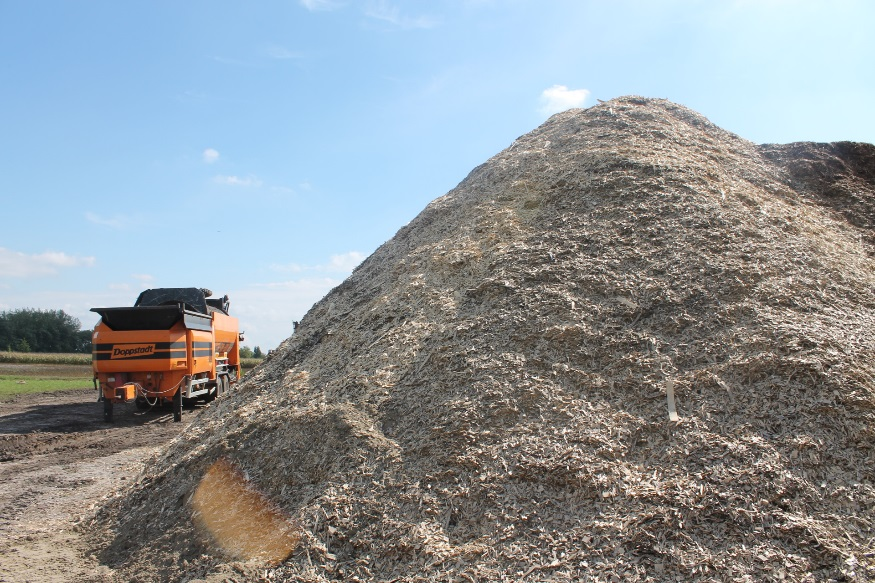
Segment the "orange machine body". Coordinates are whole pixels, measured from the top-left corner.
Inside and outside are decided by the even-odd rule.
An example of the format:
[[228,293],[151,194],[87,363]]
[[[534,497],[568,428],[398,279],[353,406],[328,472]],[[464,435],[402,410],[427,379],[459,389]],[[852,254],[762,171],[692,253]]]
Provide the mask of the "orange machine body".
[[[95,381],[104,402],[105,418],[112,421],[112,404],[134,401],[143,409],[167,402],[174,403],[174,416],[181,417],[181,399],[210,401],[220,395],[239,379],[240,371],[238,320],[226,314],[228,306],[227,296],[220,301],[206,300],[200,288],[168,288],[143,292],[136,306],[128,308],[94,308],[102,316],[92,334],[92,364]],[[148,306],[149,301],[162,303]]]

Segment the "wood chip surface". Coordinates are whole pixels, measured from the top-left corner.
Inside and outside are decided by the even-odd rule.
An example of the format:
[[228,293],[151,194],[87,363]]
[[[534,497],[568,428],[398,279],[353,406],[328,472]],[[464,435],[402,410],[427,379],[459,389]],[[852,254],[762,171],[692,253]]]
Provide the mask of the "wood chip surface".
[[[849,143],[757,146],[712,124],[698,113],[665,100],[627,97],[557,115],[470,173],[458,187],[433,202],[313,308],[296,329],[229,397],[216,401],[150,465],[133,487],[92,521],[102,560],[140,580],[457,582],[518,581],[871,581],[875,570],[875,146]],[[296,528],[301,538],[292,554],[277,566],[226,556],[192,520],[192,495],[208,469],[219,459],[235,464],[248,483]]]

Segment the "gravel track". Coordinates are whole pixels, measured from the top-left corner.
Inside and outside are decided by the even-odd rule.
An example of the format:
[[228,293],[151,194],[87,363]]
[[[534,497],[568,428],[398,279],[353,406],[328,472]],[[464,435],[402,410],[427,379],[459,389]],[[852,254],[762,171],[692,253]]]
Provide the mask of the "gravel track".
[[112,496],[137,476],[150,456],[177,434],[196,416],[197,411],[186,411],[181,424],[174,424],[170,412],[140,412],[132,405],[116,407],[115,423],[109,425],[102,421],[102,405],[96,401],[94,388],[22,395],[0,403],[0,583],[116,581],[116,574],[89,554],[87,541],[76,528],[77,522],[90,515],[97,502]]

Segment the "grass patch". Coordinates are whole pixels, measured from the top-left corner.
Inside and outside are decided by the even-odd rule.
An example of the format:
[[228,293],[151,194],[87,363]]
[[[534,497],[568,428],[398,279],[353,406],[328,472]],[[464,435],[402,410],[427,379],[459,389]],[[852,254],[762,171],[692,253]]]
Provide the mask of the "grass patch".
[[90,363],[90,355],[84,355],[89,357],[85,364],[80,362],[75,364],[33,362],[29,363],[16,363],[0,362],[0,400],[9,398],[14,395],[72,389],[93,388],[93,375]]
[[91,376],[71,378],[43,378],[24,375],[0,375],[0,400],[19,394],[34,393],[70,389],[94,388]]

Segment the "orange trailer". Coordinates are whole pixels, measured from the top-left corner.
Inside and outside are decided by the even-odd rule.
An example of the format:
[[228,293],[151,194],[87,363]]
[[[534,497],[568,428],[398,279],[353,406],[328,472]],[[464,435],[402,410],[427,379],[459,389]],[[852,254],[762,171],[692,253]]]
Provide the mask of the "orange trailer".
[[160,288],[142,291],[133,307],[93,308],[101,317],[92,334],[92,364],[95,385],[104,404],[104,420],[113,421],[113,404],[134,401],[138,408],[146,409],[172,402],[175,421],[181,421],[183,400],[200,400],[208,402],[225,393],[240,378],[238,320],[230,316],[228,297],[212,299],[210,291],[202,288]]

